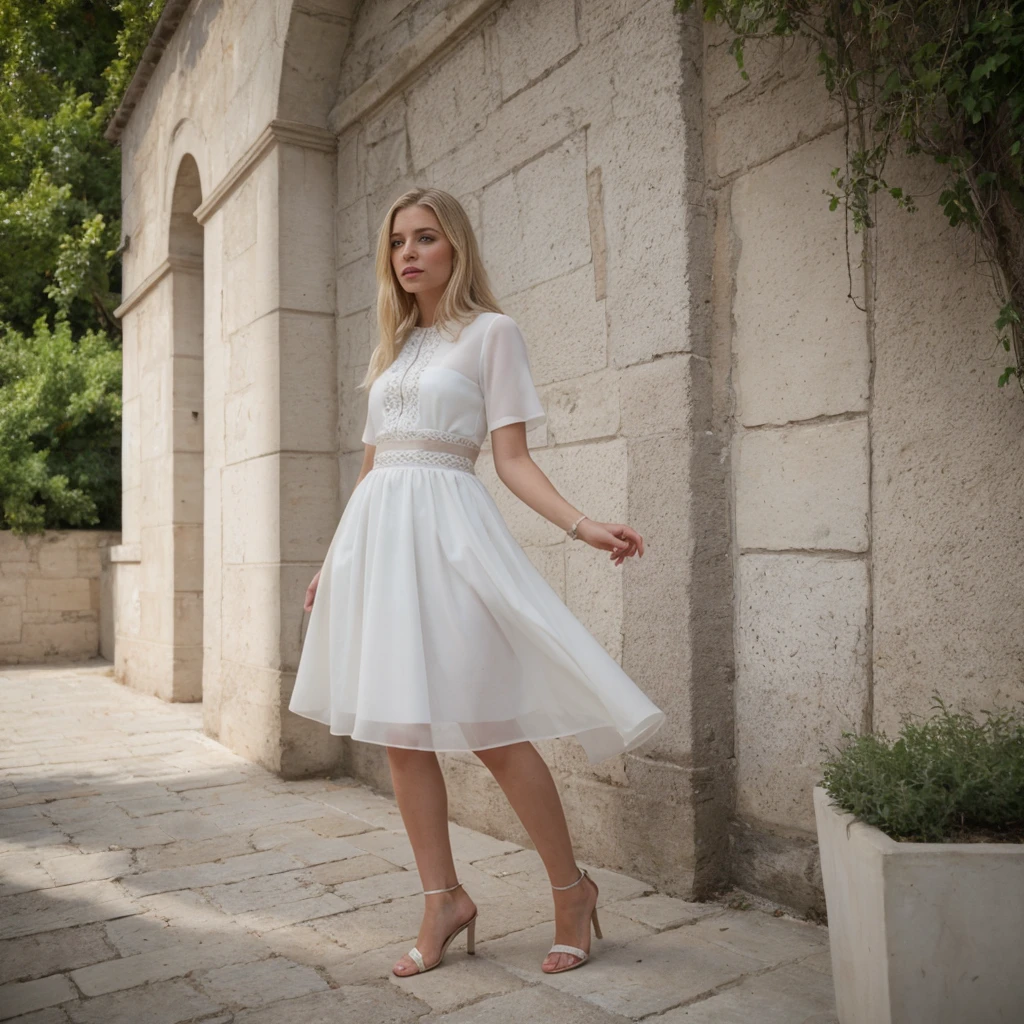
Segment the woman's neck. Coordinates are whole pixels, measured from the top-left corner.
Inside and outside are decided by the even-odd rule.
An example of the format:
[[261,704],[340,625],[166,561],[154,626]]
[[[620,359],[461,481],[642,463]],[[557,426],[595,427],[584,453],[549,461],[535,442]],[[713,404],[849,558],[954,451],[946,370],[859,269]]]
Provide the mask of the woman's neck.
[[418,327],[430,327],[434,325],[436,318],[436,311],[440,295],[423,296],[418,297],[417,303],[418,311]]

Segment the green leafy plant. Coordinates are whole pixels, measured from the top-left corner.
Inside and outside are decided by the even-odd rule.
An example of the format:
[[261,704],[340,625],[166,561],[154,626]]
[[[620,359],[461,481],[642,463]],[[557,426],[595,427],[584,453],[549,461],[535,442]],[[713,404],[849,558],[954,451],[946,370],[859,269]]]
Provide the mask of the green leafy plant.
[[23,534],[58,527],[96,525],[114,530],[119,525],[120,445],[120,325],[114,313],[121,300],[120,232],[121,218],[120,152],[102,134],[137,66],[165,0],[0,0],[0,528]]
[[0,340],[0,527],[21,535],[49,529],[88,526],[116,529],[120,526],[121,351],[101,332],[89,332],[76,341],[67,320],[59,321],[53,331],[41,316],[31,337],[9,329]]
[[974,840],[1024,842],[1024,715],[1004,709],[983,710],[984,722],[962,712],[954,712],[933,692],[932,718],[915,723],[910,715],[902,716],[899,736],[892,742],[882,732],[857,734],[843,731],[846,747],[821,746],[825,754],[823,787],[839,807],[898,840],[933,842]]
[[[952,228],[963,226],[974,232],[990,272],[1000,307],[995,326],[997,344],[1013,354],[1014,364],[1004,367],[996,383],[1001,387],[1014,377],[1024,391],[1024,163],[1024,0],[701,0],[704,20],[727,25],[735,35],[729,48],[745,81],[744,45],[751,40],[799,35],[816,42],[819,69],[828,92],[841,100],[847,121],[847,167],[831,169],[837,192],[825,189],[832,210],[842,204],[856,231],[874,224],[870,208],[874,194],[883,190],[905,211],[916,212],[915,197],[885,178],[885,162],[899,140],[904,140],[906,153],[928,155],[948,171],[938,201]],[[699,0],[673,0],[675,11],[687,12]],[[859,148],[850,152],[850,129],[858,132]]]

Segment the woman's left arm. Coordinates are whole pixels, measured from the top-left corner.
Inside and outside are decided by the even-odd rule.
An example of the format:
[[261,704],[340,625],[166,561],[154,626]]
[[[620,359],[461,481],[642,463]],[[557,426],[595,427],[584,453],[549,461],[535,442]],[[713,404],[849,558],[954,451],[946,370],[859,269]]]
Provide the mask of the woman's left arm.
[[[491,432],[491,448],[496,472],[500,480],[521,500],[535,511],[567,532],[575,521],[583,514],[562,497],[546,475],[532,459],[527,445],[525,423],[519,422],[499,427]],[[644,553],[644,544],[642,536],[625,524],[598,522],[585,517],[577,526],[577,536],[595,548],[611,551],[610,558],[619,566],[626,557]]]

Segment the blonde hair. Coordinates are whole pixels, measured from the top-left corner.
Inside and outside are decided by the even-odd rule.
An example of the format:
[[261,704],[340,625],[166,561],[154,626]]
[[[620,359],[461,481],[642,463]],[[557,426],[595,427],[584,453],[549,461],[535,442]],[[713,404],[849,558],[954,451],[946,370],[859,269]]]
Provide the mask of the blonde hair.
[[414,296],[402,288],[393,269],[391,258],[391,236],[395,214],[400,210],[414,206],[424,206],[434,213],[452,249],[452,268],[449,280],[436,308],[434,326],[453,337],[477,314],[484,311],[502,312],[492,292],[470,221],[462,205],[449,193],[435,188],[413,188],[396,199],[384,217],[379,231],[376,258],[378,343],[372,353],[367,371],[357,388],[366,389],[388,368],[416,323],[419,311]]

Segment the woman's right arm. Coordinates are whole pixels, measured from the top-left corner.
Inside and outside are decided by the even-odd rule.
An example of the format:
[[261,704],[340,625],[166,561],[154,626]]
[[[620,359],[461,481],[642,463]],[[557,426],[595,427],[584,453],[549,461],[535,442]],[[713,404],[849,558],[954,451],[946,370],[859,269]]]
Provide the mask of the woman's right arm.
[[355,486],[358,486],[373,467],[375,454],[375,445],[365,444],[363,461],[360,470]]
[[[355,486],[358,486],[373,467],[375,452],[375,445],[364,445],[364,457]],[[304,611],[309,612],[312,608],[320,576],[322,570],[319,570],[314,577],[307,589],[304,600]]]

